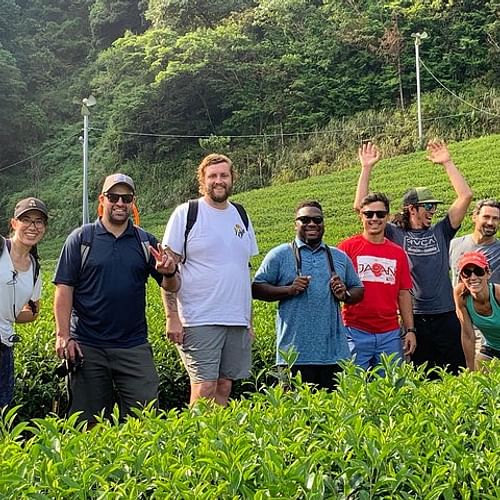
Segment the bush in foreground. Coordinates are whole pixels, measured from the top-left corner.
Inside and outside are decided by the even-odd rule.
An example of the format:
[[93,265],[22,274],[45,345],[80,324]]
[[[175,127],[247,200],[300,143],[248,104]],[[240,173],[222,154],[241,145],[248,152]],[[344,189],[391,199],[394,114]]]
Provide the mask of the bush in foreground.
[[465,372],[458,377],[442,374],[442,380],[430,382],[409,366],[400,367],[386,366],[388,377],[371,380],[348,365],[336,393],[314,392],[305,386],[287,392],[280,385],[246,399],[232,402],[226,410],[201,404],[190,410],[157,413],[148,409],[122,424],[102,422],[89,432],[81,432],[73,417],[67,421],[50,418],[16,424],[15,411],[6,414],[0,422],[0,496],[12,498],[287,498],[474,498],[495,499],[500,497],[500,442],[500,366],[497,362],[487,374]]

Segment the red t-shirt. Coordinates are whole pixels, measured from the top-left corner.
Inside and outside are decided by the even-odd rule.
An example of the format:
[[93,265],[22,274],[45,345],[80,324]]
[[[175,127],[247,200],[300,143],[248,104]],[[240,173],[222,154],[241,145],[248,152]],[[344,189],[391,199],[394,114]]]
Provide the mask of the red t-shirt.
[[338,247],[350,257],[357,272],[364,286],[364,297],[362,301],[354,305],[345,304],[342,312],[345,325],[371,333],[383,333],[399,328],[398,313],[398,301],[399,291],[413,288],[407,254],[401,247],[386,239],[380,244],[371,243],[361,235],[356,235],[340,243]]

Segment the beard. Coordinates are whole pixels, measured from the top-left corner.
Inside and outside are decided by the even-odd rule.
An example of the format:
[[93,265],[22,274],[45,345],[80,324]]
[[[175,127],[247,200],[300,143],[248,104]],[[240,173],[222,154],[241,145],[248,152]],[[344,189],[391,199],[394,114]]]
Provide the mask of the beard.
[[[224,185],[213,185],[208,187],[207,191],[207,195],[215,202],[220,203],[226,201],[232,193],[232,186]],[[218,187],[222,187],[224,190],[224,192],[220,194],[216,194],[214,190]]]

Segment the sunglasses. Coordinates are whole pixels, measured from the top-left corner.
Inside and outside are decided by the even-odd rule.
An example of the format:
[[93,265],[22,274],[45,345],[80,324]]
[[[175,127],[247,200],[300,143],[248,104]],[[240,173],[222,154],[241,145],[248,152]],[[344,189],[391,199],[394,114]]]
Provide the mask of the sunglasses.
[[317,225],[322,224],[324,220],[325,219],[321,216],[300,216],[296,218],[296,221],[300,221],[303,224],[308,224],[312,222]]
[[437,208],[437,203],[434,203],[428,202],[426,203],[421,203],[416,206],[421,207],[423,207],[426,211],[430,211],[438,209]]
[[104,194],[108,199],[111,203],[116,203],[119,201],[120,197],[124,203],[129,204],[133,202],[134,196],[133,194],[129,194],[109,193],[104,193]]
[[360,212],[368,219],[372,219],[375,215],[378,219],[382,219],[387,216],[388,212],[384,210],[378,210],[374,211],[370,210]]
[[486,269],[482,268],[478,266],[474,266],[473,268],[466,268],[462,269],[460,273],[462,277],[466,278],[470,278],[473,273],[478,277],[483,277],[486,273]]

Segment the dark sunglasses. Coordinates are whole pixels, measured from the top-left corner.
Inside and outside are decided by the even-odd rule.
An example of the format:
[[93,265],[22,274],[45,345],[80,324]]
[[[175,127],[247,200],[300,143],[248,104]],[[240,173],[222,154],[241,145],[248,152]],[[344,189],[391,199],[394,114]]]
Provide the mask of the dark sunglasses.
[[422,203],[417,205],[418,207],[422,207],[427,211],[436,210],[437,208],[437,203],[433,203],[430,202],[426,203]]
[[296,221],[300,221],[303,224],[308,224],[312,222],[317,225],[322,224],[324,220],[325,219],[321,216],[300,216],[296,218]]
[[472,267],[474,268],[464,268],[460,273],[462,277],[466,278],[470,278],[473,273],[478,277],[483,277],[486,273],[486,269],[476,266]]
[[365,210],[367,211],[362,211],[362,214],[368,219],[372,219],[375,215],[378,219],[382,219],[387,216],[388,212],[384,210],[378,210],[374,211],[370,210]]
[[109,193],[104,193],[104,194],[108,199],[111,203],[116,203],[119,201],[120,197],[124,203],[129,204],[133,202],[134,196],[133,194],[129,194]]

